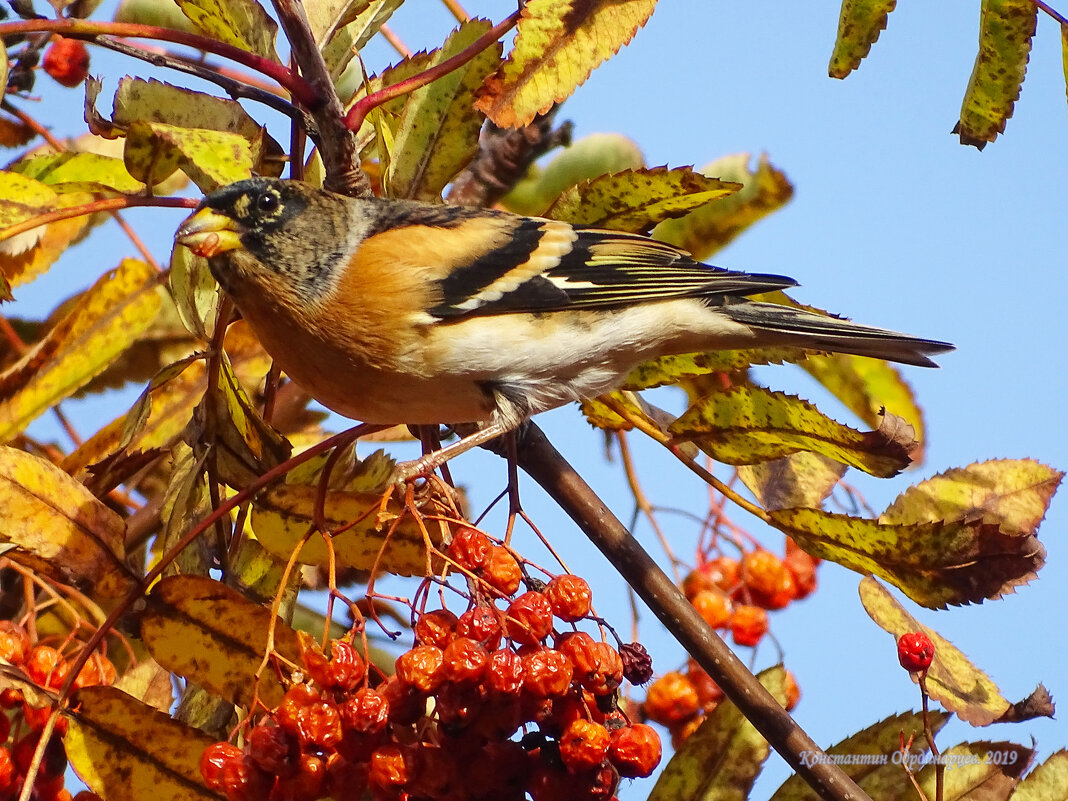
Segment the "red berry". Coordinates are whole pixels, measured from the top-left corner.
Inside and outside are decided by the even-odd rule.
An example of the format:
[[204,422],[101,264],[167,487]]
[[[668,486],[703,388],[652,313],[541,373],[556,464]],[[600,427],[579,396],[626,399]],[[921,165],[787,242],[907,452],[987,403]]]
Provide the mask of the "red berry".
[[278,726],[265,722],[253,727],[249,733],[246,749],[249,757],[265,772],[278,776],[287,775],[293,772],[297,767],[295,742]]
[[445,675],[442,669],[444,661],[442,649],[432,645],[420,645],[400,655],[395,662],[396,676],[403,683],[416,689],[425,694],[431,694],[445,679]]
[[384,791],[398,791],[412,781],[412,775],[414,766],[412,758],[398,745],[391,744],[382,746],[372,754],[370,762],[369,782],[372,786]]
[[14,790],[18,777],[18,772],[10,751],[6,748],[0,747],[0,794],[5,794]]
[[731,615],[730,628],[735,643],[741,646],[753,646],[757,645],[769,628],[766,609],[753,605],[743,604],[735,607]]
[[344,640],[336,640],[331,645],[331,654],[326,677],[327,681],[326,686],[330,688],[348,692],[355,689],[363,680],[366,673],[366,665],[352,644]]
[[506,636],[519,644],[535,644],[541,642],[552,630],[553,610],[545,594],[535,591],[529,591],[519,596],[510,604],[505,616],[504,627]]
[[492,546],[487,562],[482,572],[482,578],[493,588],[505,596],[512,596],[518,589],[522,579],[522,572],[518,563],[515,558],[508,549],[502,546]]
[[493,544],[485,534],[473,528],[461,526],[454,536],[448,547],[448,556],[461,567],[470,572],[477,573],[485,567],[488,561]]
[[66,674],[62,669],[67,663],[58,650],[50,646],[44,645],[36,645],[27,656],[24,667],[27,674],[31,680],[40,685],[56,689],[61,687]]
[[322,700],[319,692],[307,684],[302,683],[292,686],[285,694],[282,701],[275,710],[273,716],[278,725],[291,734],[296,735],[298,728],[298,715],[302,709],[313,704],[318,703]]
[[296,718],[296,735],[303,748],[315,747],[321,749],[329,749],[335,747],[340,740],[342,735],[341,718],[337,708],[333,704],[323,701],[299,708]]
[[0,691],[0,708],[7,709],[14,709],[23,705],[24,701],[24,697],[21,690],[9,687]]
[[818,582],[816,573],[817,559],[795,547],[794,551],[788,547],[783,563],[794,579],[796,599],[802,599],[808,596],[817,588]]
[[507,649],[500,649],[490,654],[488,663],[484,676],[484,680],[487,690],[503,695],[517,695],[522,688],[524,680],[524,668],[523,661],[517,653]]
[[660,762],[662,755],[662,745],[659,736],[653,728],[643,723],[617,729],[612,732],[608,756],[610,761],[624,778],[642,778],[650,776]]
[[658,678],[649,688],[644,705],[645,714],[649,719],[666,726],[677,724],[690,718],[698,711],[700,705],[697,690],[689,679],[680,673],[671,671]]
[[499,647],[503,630],[500,612],[493,606],[477,605],[468,610],[461,615],[456,625],[455,633],[457,637],[466,637],[479,643],[488,650],[494,650]]
[[578,719],[570,723],[560,739],[559,748],[562,761],[569,770],[576,773],[594,768],[603,761],[607,753],[611,738],[606,728],[602,725],[588,720]]
[[435,646],[440,649],[444,648],[453,637],[458,621],[456,615],[447,609],[440,609],[422,614],[416,622],[414,630],[417,641],[423,644]]
[[6,620],[0,620],[0,657],[17,666],[22,665],[30,651],[31,645],[27,632],[20,626],[12,621]]
[[375,733],[383,730],[389,719],[389,705],[385,698],[376,690],[369,688],[361,688],[341,705],[339,710],[344,728],[348,730],[364,733]]
[[729,593],[738,585],[741,579],[741,568],[738,561],[730,557],[721,556],[700,565],[685,578],[682,585],[683,591],[687,598],[692,600],[695,595],[702,590],[718,589]]
[[911,672],[924,672],[929,668],[932,662],[934,653],[934,646],[927,634],[921,632],[903,634],[898,640],[897,646],[899,662],[903,668]]
[[724,692],[705,670],[694,661],[690,660],[686,674],[687,678],[692,682],[697,692],[699,704],[704,712],[711,712],[724,697]]
[[711,628],[720,628],[726,626],[730,618],[732,607],[730,598],[721,590],[717,588],[700,590],[690,601],[698,613]]
[[42,68],[58,83],[65,87],[71,88],[76,87],[82,83],[88,75],[89,65],[89,55],[85,44],[81,41],[64,38],[57,38],[50,44],[45,53],[42,62]]
[[537,648],[523,655],[524,679],[523,689],[539,699],[565,695],[570,685],[573,673],[573,667],[568,657],[558,651],[546,648]]
[[573,574],[565,574],[554,577],[546,586],[544,592],[555,616],[566,622],[574,622],[587,616],[590,612],[592,604],[592,592],[586,580]]
[[480,680],[489,662],[489,654],[481,644],[471,639],[463,637],[457,637],[443,650],[443,664],[442,669],[446,680],[459,684],[473,684]]

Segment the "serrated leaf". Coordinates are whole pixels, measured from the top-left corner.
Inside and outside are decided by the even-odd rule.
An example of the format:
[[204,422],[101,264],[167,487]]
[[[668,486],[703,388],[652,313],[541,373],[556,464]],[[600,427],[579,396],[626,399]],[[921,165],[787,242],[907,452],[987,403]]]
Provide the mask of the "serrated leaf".
[[[861,419],[869,425],[878,425],[880,412],[884,410],[906,420],[915,429],[917,441],[925,442],[924,419],[911,387],[904,379],[898,368],[882,360],[845,354],[815,355],[800,362],[800,366],[815,378]],[[914,461],[919,462],[919,454],[913,453]]]
[[1031,580],[1044,562],[1045,550],[1034,535],[1001,532],[997,526],[974,521],[938,521],[927,523],[889,525],[877,521],[805,508],[769,510],[774,525],[789,535],[808,553],[837,563],[862,574],[878,576],[897,587],[918,604],[931,608],[980,602],[985,599],[998,597]]
[[147,184],[154,185],[166,179],[180,167],[198,187],[206,193],[227,184],[250,177],[255,161],[249,141],[243,135],[204,129],[190,129],[167,124],[136,121],[127,128],[124,161],[130,173]]
[[[340,532],[330,538],[337,565],[362,569],[374,568],[397,575],[426,575],[428,567],[427,542],[417,522],[393,499],[386,505],[384,518],[379,516],[383,492],[359,492],[344,490],[328,490],[323,509],[326,526]],[[314,525],[314,514],[319,493],[318,485],[286,484],[271,487],[258,495],[253,503],[252,526],[257,538],[265,548],[280,559],[288,559]],[[433,543],[442,542],[449,528],[447,523],[434,518],[447,512],[435,497],[424,499],[422,508],[427,533]],[[329,552],[320,534],[315,534],[302,546],[298,560],[304,564],[326,565],[329,561]]]
[[751,466],[739,466],[737,470],[739,478],[754,495],[762,507],[767,510],[794,507],[819,507],[830,494],[847,469],[845,465],[816,453],[800,452],[786,457]]
[[67,315],[52,327],[48,334],[13,365],[0,373],[0,441],[7,441],[24,429],[27,424],[60,400],[68,396],[101,372],[151,324],[161,305],[156,288],[157,273],[149,264],[127,258],[114,270],[101,277],[78,301]]
[[278,62],[275,46],[278,25],[264,10],[256,0],[174,0],[185,15],[202,32],[209,37]]
[[338,29],[350,23],[371,5],[372,0],[321,0],[317,2],[305,4],[305,12],[308,20],[309,28],[317,45],[322,48],[324,44]]
[[[944,775],[943,801],[1007,801],[1020,777],[1030,764],[1034,756],[1034,749],[1005,741],[978,741],[956,745],[943,751],[937,759],[947,766]],[[936,798],[936,768],[933,764],[925,767],[916,775],[921,790],[927,798]]]
[[952,520],[980,521],[1000,527],[1003,531],[1029,533],[1038,528],[1063,477],[1063,473],[1032,460],[992,460],[946,471],[905,490],[878,519],[883,523],[905,524]]
[[[925,633],[934,644],[934,653],[931,665],[927,672],[926,683],[929,694],[947,709],[973,725],[984,726],[994,722],[1006,712],[1010,705],[992,680],[972,663],[963,653],[933,630],[921,624],[881,585],[872,577],[864,577],[859,586],[860,598],[868,615],[896,641],[903,633]],[[892,653],[892,645],[887,646],[888,655]]]
[[55,191],[34,178],[10,171],[0,171],[0,230],[55,209],[57,200]]
[[629,42],[653,12],[657,0],[531,0],[523,5],[512,52],[497,72],[485,80],[477,105],[496,125],[511,128],[529,124],[533,118],[567,97],[589,77],[591,71]]
[[[11,300],[10,287],[29,282],[47,269],[84,230],[88,224],[88,217],[79,217],[61,220],[23,232],[0,243],[0,271],[3,279],[0,283],[0,300]],[[60,196],[50,187],[31,178],[9,171],[0,172],[0,230],[7,227],[74,202],[77,196]]]
[[106,191],[131,194],[143,191],[145,186],[129,174],[122,160],[90,152],[64,152],[64,153],[40,155],[21,160],[12,166],[12,170],[48,185],[58,192],[95,192]]
[[[750,789],[770,751],[768,743],[731,702],[724,699],[707,717],[697,730],[687,737],[662,772],[649,796],[649,801],[712,801],[716,799],[743,799],[748,797]],[[779,703],[786,706],[785,671],[780,665],[760,673],[757,678]]]
[[114,687],[93,686],[78,690],[72,695],[69,731],[64,741],[68,757],[74,770],[86,785],[103,798],[114,799],[150,798],[154,801],[218,801],[221,797],[206,787],[199,768],[200,757],[206,747],[216,741],[213,737],[174,719]]
[[852,71],[858,67],[862,59],[866,57],[881,31],[886,29],[888,14],[896,7],[896,0],[843,0],[839,20],[837,36],[829,67],[829,75],[833,78],[844,78]]
[[659,357],[643,363],[629,373],[623,385],[623,389],[638,390],[676,384],[683,380],[718,373],[730,374],[746,371],[750,366],[800,361],[806,358],[808,352],[797,348],[782,347],[739,350],[724,350]]
[[1016,788],[1011,797],[1015,801],[1065,801],[1068,797],[1068,750],[1063,749],[1052,754],[1025,777]]
[[737,386],[700,398],[671,425],[670,432],[677,439],[694,442],[715,459],[731,465],[754,464],[780,458],[802,450],[819,453],[879,477],[891,477],[909,465],[908,445],[899,438],[887,436],[883,429],[861,432],[843,425],[825,416],[813,405],[796,397],[755,387]]
[[209,689],[231,703],[248,707],[255,697],[269,708],[278,705],[286,688],[279,678],[278,669],[268,660],[257,682],[256,675],[260,671],[269,648],[268,629],[273,625],[272,652],[293,663],[301,662],[296,632],[267,608],[246,598],[242,594],[218,581],[206,577],[189,575],[164,578],[149,593],[141,620],[141,637],[155,660],[169,670]]
[[652,233],[653,237],[688,250],[696,259],[705,260],[729,243],[746,228],[785,205],[793,195],[793,187],[784,174],[769,163],[766,156],[761,156],[754,171],[749,168],[750,154],[741,153],[719,159],[702,168],[700,172],[704,175],[743,184],[740,191],[716,203],[708,205],[677,220],[666,221],[657,226]]
[[330,74],[336,79],[340,77],[351,60],[381,28],[389,19],[396,9],[401,6],[404,0],[365,0],[353,4],[354,8],[362,7],[351,21],[346,22],[329,37],[325,45],[317,38]]
[[1037,24],[1038,8],[1031,0],[982,0],[978,52],[963,100],[960,119],[952,131],[958,135],[962,144],[975,146],[980,150],[1004,131],[1007,120],[1012,116],[1015,102],[1019,97]]
[[644,158],[638,145],[632,139],[616,133],[595,133],[573,142],[557,155],[543,168],[532,164],[527,174],[502,200],[502,205],[509,210],[522,215],[543,215],[552,202],[569,188],[585,180],[591,180],[599,176],[644,167]]
[[[902,737],[907,741],[910,737],[914,737],[912,754],[919,755],[927,752],[922,712],[907,712],[888,717],[826,749],[826,754],[872,798],[877,798],[881,801],[907,801],[911,786],[901,781],[903,771],[899,762],[892,758],[899,750]],[[775,792],[768,801],[819,801],[820,797],[800,776],[795,774],[785,781]],[[933,734],[939,732],[951,717],[948,713],[932,709],[928,716]]]
[[132,585],[132,579],[124,567],[124,547],[125,525],[121,518],[90,493],[86,488],[49,462],[14,448],[0,446],[0,540],[18,547],[5,553],[6,557],[35,569],[42,574],[62,583],[91,588],[105,598],[115,598],[127,592]]
[[[407,101],[395,136],[392,156],[386,176],[390,197],[440,200],[441,191],[475,155],[484,118],[473,106],[475,91],[498,63],[502,46],[497,41],[461,67],[410,94]],[[429,65],[433,67],[464,50],[493,26],[486,20],[470,20],[451,34],[440,49],[432,54]]]
[[545,216],[577,225],[645,233],[664,220],[678,218],[700,207],[740,190],[741,184],[708,178],[688,168],[658,168],[631,170],[597,177],[569,188],[552,204]]

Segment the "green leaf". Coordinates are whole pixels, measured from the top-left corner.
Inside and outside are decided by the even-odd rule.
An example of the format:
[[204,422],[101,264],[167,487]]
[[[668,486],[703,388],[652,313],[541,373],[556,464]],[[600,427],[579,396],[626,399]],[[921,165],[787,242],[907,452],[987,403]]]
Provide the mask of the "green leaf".
[[477,105],[498,127],[514,128],[529,124],[533,118],[567,97],[588,78],[592,70],[627,44],[646,22],[655,8],[656,0],[529,0],[523,6],[512,51],[500,69],[486,80]]
[[1025,777],[1016,788],[1012,795],[1012,801],[1064,801],[1068,797],[1068,751],[1063,749],[1052,754]]
[[878,576],[902,590],[909,598],[926,607],[934,608],[978,602],[999,596],[1032,579],[1044,562],[1044,548],[1032,534],[1001,532],[997,526],[976,521],[952,520],[910,524],[891,524],[808,508],[769,510],[772,525],[789,535],[809,554],[835,562],[861,574]]
[[40,155],[21,160],[12,166],[12,170],[50,186],[57,192],[96,192],[107,191],[130,194],[144,191],[144,184],[132,177],[120,159],[88,152],[63,152],[65,153]]
[[222,186],[251,176],[254,160],[249,141],[241,135],[205,129],[190,129],[167,124],[138,121],[128,126],[124,159],[130,173],[147,184],[155,184],[167,178],[180,167],[201,190],[206,193]]
[[[351,60],[382,27],[402,4],[404,0],[358,0],[353,3],[343,19],[343,25],[327,38],[324,46],[321,37],[317,37],[330,74],[336,79],[340,78]],[[357,13],[350,21],[344,22],[354,9]]]
[[201,32],[210,37],[274,61],[278,61],[275,45],[278,25],[256,0],[174,0],[186,16]]
[[700,399],[672,424],[670,432],[675,438],[694,442],[716,460],[734,465],[753,464],[780,458],[804,450],[821,454],[879,477],[891,477],[909,465],[911,438],[908,431],[893,431],[893,418],[887,418],[877,431],[861,432],[841,424],[825,416],[813,405],[795,397],[754,387],[736,386]]
[[[913,739],[911,754],[918,757],[928,751],[924,731],[923,715],[919,712],[908,712],[888,717],[826,749],[826,754],[872,798],[907,800],[899,794],[903,786],[901,779],[903,772],[901,765],[892,758],[899,751],[902,738],[906,741]],[[820,801],[820,795],[795,773],[778,788],[769,801]],[[928,714],[932,732],[938,733],[951,718],[948,713],[932,709]]]
[[[397,131],[387,177],[389,196],[425,200],[440,200],[441,191],[477,153],[479,133],[485,117],[473,107],[475,90],[499,62],[501,43],[494,43],[462,67],[411,93],[405,105]],[[464,50],[493,26],[486,20],[472,20],[465,23],[448,37],[442,47],[433,53],[428,66],[433,67]]]
[[[687,737],[660,775],[649,796],[649,801],[713,801],[717,799],[745,799],[770,752],[769,744],[731,702],[723,700],[707,717],[697,730]],[[779,703],[786,706],[785,671],[780,665],[759,673],[758,678]]]
[[896,7],[896,0],[843,0],[839,20],[837,36],[829,67],[829,76],[835,78],[845,78],[850,72],[858,67],[862,59],[867,56],[873,43],[878,39],[880,32],[886,28],[888,14]]
[[604,175],[582,182],[564,191],[546,212],[545,216],[577,225],[635,232],[647,232],[663,220],[677,218],[707,204],[731,194],[742,188],[741,184],[708,178],[688,168],[659,168],[631,170]]
[[[916,430],[916,439],[922,443],[925,439],[924,419],[911,387],[904,379],[899,369],[883,360],[845,354],[812,355],[800,362],[800,366],[822,384],[844,404],[868,425],[878,425],[881,413],[885,411],[904,419]],[[914,462],[920,461],[918,454],[913,453]]]
[[745,372],[751,365],[778,364],[801,361],[806,358],[808,352],[797,348],[768,348],[740,350],[724,350],[659,357],[645,362],[633,369],[626,379],[623,388],[631,390],[637,390],[675,384],[687,379],[714,374],[735,374]]
[[1012,116],[1015,102],[1019,97],[1037,24],[1038,8],[1031,0],[983,0],[981,8],[979,47],[972,73],[963,100],[960,119],[952,131],[960,136],[961,144],[972,145],[980,150],[1004,131],[1007,120]]
[[677,220],[668,220],[657,226],[653,233],[654,237],[682,248],[693,254],[696,259],[705,260],[722,248],[752,224],[782,207],[792,197],[793,187],[782,172],[770,165],[765,155],[761,156],[755,170],[749,169],[750,155],[743,153],[722,158],[700,169],[701,174],[744,184],[742,190],[716,203],[708,205]]

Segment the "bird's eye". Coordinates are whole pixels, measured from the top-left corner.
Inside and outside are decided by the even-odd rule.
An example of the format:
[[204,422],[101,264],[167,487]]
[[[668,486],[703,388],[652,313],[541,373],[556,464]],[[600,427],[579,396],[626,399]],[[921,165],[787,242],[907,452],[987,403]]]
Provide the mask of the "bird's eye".
[[273,212],[278,208],[279,202],[278,196],[272,192],[265,192],[257,197],[256,202],[256,207],[259,212],[264,213],[269,213]]

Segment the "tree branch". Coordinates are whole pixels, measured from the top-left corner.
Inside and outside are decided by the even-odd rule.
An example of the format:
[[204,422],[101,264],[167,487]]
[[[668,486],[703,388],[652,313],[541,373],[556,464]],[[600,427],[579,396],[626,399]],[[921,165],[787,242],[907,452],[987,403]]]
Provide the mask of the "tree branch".
[[799,775],[826,801],[864,801],[869,797],[836,765],[810,757],[823,752],[767,691],[722,640],[703,620],[677,587],[552,445],[535,424],[529,423],[518,439],[518,463],[569,515],[606,557],[686,650],[719,685],[745,716]]

